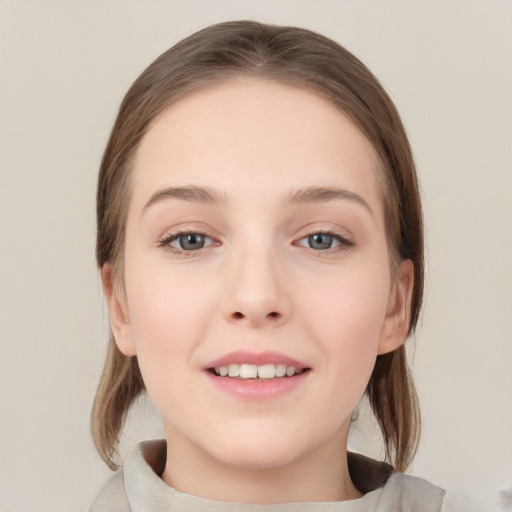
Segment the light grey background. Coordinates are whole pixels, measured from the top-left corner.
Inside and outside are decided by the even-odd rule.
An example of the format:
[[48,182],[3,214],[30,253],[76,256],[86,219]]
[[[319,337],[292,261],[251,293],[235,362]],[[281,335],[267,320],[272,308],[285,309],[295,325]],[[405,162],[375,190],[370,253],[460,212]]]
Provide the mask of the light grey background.
[[[332,37],[360,57],[381,80],[399,107],[413,145],[422,183],[427,227],[428,258],[426,308],[418,333],[414,364],[423,412],[423,438],[412,472],[440,485],[461,490],[491,506],[499,489],[512,485],[512,127],[512,2],[507,0],[453,1],[312,0],[64,1],[0,0],[0,290],[1,296],[0,419],[0,511],[79,511],[85,509],[109,474],[94,451],[89,432],[89,412],[105,351],[107,322],[94,260],[94,201],[97,167],[119,103],[129,84],[153,58],[186,35],[216,21],[243,18],[308,27]],[[160,430],[156,414],[147,427],[140,409],[127,431],[122,450],[128,452],[141,435],[157,435]],[[371,428],[363,424],[350,441],[353,447],[378,455]],[[363,446],[361,432],[367,431],[370,440]]]

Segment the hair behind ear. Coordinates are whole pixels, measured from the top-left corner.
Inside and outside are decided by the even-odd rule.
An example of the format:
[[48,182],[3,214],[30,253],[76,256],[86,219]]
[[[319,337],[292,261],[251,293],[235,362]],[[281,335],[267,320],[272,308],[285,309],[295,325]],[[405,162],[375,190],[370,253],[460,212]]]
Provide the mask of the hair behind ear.
[[372,375],[366,390],[370,405],[378,422],[384,439],[386,450],[386,459],[394,462],[396,470],[402,472],[408,468],[416,453],[420,435],[420,412],[417,394],[407,362],[404,346],[399,346],[395,351],[378,356]]
[[126,357],[119,350],[111,333],[108,345],[107,357],[93,405],[91,417],[91,425],[93,441],[98,452],[110,469],[115,470],[118,465],[112,460],[117,451],[121,433],[127,413],[134,402],[145,389],[142,377],[136,357]]

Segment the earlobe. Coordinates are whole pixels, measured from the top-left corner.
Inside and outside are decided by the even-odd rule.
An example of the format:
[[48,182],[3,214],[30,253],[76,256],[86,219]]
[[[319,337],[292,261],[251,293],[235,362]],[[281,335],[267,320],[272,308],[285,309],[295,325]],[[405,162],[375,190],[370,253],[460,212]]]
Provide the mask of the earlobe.
[[120,291],[114,282],[113,270],[110,264],[105,264],[101,270],[101,276],[103,288],[107,303],[109,314],[110,326],[119,350],[126,356],[132,356],[136,355],[136,349],[132,334],[132,330],[127,308],[124,292]]
[[387,312],[380,338],[378,350],[379,355],[393,351],[404,343],[409,333],[409,325],[411,313],[411,304],[414,281],[414,266],[411,260],[403,260],[400,264],[390,295]]

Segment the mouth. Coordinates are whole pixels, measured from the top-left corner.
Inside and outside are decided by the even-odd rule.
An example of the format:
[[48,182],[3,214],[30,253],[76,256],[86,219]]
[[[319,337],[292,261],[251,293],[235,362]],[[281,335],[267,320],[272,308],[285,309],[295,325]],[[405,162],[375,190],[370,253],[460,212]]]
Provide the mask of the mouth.
[[253,401],[258,403],[276,399],[295,392],[309,381],[309,377],[312,372],[312,367],[284,354],[273,351],[256,352],[244,350],[237,350],[210,362],[203,367],[204,373],[208,377],[211,384],[222,392],[247,402]]
[[212,367],[207,370],[215,376],[229,379],[248,380],[246,379],[257,380],[288,379],[306,372],[310,371],[310,368],[291,365],[284,363],[259,365],[246,363],[233,363],[231,364]]

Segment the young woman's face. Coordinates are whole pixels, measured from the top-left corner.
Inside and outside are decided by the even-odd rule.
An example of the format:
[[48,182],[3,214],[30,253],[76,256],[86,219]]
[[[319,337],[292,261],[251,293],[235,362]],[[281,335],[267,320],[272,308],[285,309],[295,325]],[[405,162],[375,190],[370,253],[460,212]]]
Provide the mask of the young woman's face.
[[134,161],[125,250],[125,296],[110,295],[112,323],[118,345],[125,354],[137,356],[148,393],[164,417],[168,438],[175,456],[193,454],[238,467],[267,468],[288,464],[318,452],[339,454],[344,448],[351,415],[369,380],[377,354],[389,351],[403,343],[407,330],[407,298],[412,280],[410,265],[404,264],[398,280],[391,276],[382,200],[376,179],[379,164],[375,152],[353,123],[326,100],[305,90],[262,80],[245,79],[210,87],[178,101],[162,114],[144,137]]

